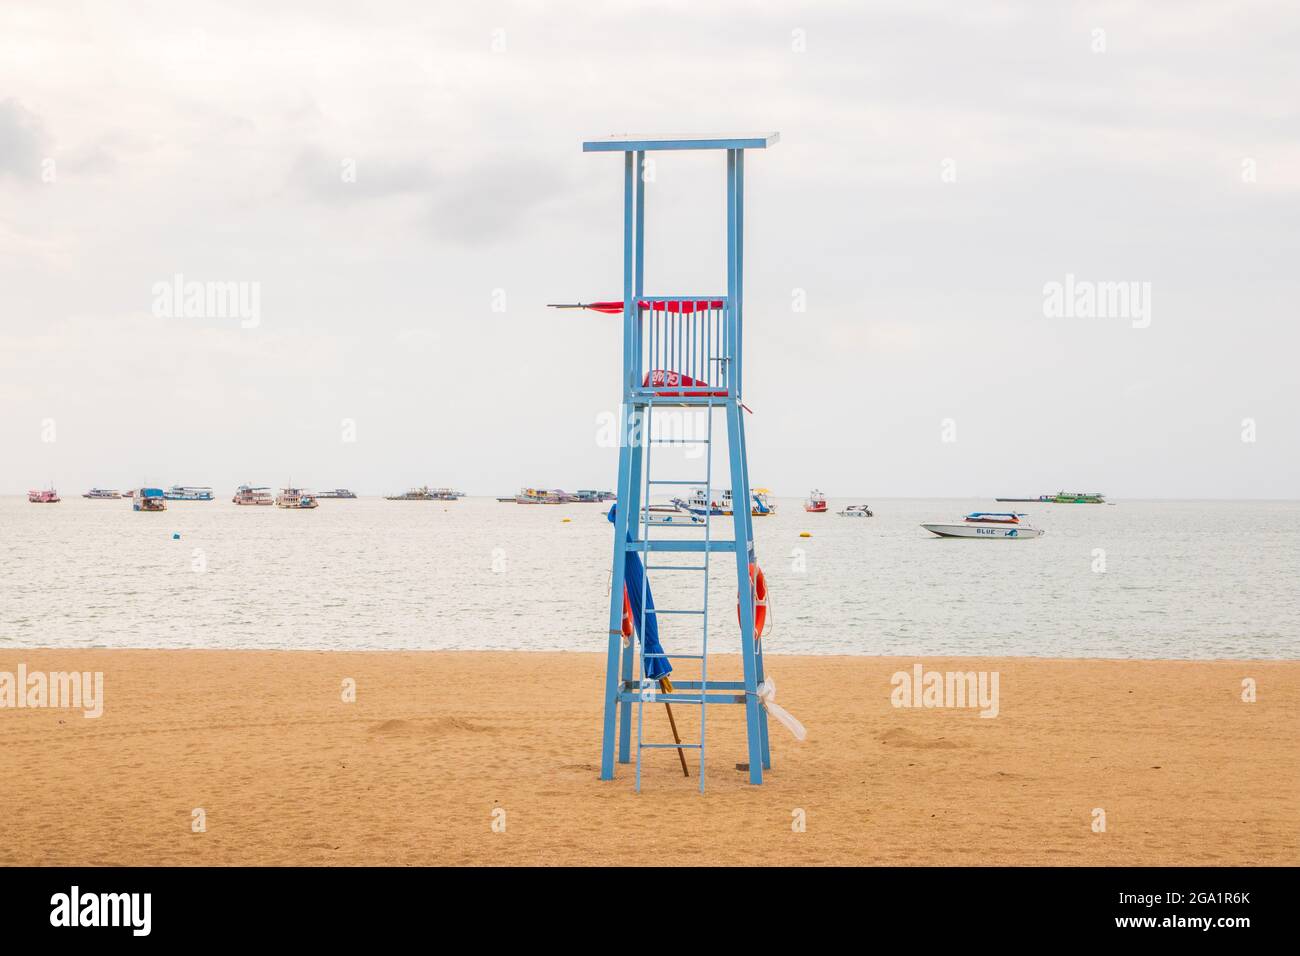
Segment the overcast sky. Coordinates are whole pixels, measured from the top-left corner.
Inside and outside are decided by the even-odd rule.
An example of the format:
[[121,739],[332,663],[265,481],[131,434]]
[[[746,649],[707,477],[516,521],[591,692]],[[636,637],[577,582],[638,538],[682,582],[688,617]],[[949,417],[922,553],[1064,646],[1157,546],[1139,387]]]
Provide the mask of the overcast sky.
[[[500,495],[524,486],[613,487],[617,451],[600,445],[600,419],[619,399],[619,319],[544,308],[545,303],[621,296],[620,158],[580,152],[582,139],[618,132],[780,131],[781,143],[747,158],[746,393],[752,480],[779,493],[887,496],[1034,494],[1070,487],[1128,497],[1300,497],[1300,11],[1275,3],[880,3],[870,4],[314,3],[0,4],[0,494],[54,482],[65,495],[96,485],[286,483],[384,493],[427,482]],[[722,154],[660,154],[649,193],[649,291],[724,290]],[[158,286],[184,281],[245,283],[259,296],[257,320],[160,314]],[[1124,316],[1053,315],[1044,290],[1073,283],[1133,282],[1137,298]]]

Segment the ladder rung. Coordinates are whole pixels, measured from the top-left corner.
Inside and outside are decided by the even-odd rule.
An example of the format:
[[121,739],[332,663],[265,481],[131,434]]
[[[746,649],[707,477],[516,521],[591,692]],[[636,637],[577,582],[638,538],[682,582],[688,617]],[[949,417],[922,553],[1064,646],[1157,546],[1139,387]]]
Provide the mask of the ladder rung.
[[702,615],[706,612],[702,610],[692,610],[662,609],[646,608],[644,613],[659,615],[663,614],[672,615]]
[[690,744],[684,743],[680,744],[674,743],[641,743],[637,746],[641,749],[701,749],[701,744]]
[[662,551],[691,552],[695,553],[706,552],[736,552],[736,544],[735,540],[678,540],[657,539],[645,541],[629,541],[625,543],[625,551]]
[[673,444],[690,445],[696,444],[703,445],[710,445],[711,441],[707,439],[649,439],[649,444],[662,444],[669,445]]
[[646,565],[646,571],[705,571],[709,570],[706,566],[686,565],[670,565],[654,566]]

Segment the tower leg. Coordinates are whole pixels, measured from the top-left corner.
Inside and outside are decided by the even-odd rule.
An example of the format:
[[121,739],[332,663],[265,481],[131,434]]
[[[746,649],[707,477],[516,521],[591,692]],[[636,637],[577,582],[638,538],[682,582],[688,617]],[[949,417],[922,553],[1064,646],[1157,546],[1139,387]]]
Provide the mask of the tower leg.
[[744,445],[742,410],[736,400],[728,400],[727,407],[733,515],[736,545],[736,561],[740,616],[741,643],[746,699],[745,705],[749,762],[749,783],[761,785],[765,763],[763,748],[762,707],[757,697],[758,667],[754,636],[754,613],[753,590],[749,574],[749,564],[753,561],[752,538],[752,520]]
[[[615,518],[607,659],[600,780],[614,779],[614,746],[616,733],[617,697],[620,686],[620,661],[624,657],[623,670],[629,668],[632,657],[631,648],[624,654],[622,646],[622,631],[623,593],[629,524],[627,504],[631,498],[632,472],[632,419],[625,405],[621,410],[623,414],[619,464],[618,503]],[[624,733],[630,721],[630,703],[625,705]]]
[[[640,533],[640,506],[643,452],[643,446],[639,440],[628,447],[630,458],[629,492],[625,498],[620,493],[619,512],[626,511],[627,526],[636,534]],[[630,742],[632,716],[632,701],[623,701],[619,707],[619,762],[624,764],[631,763]],[[622,682],[633,680],[637,645],[635,641],[623,650],[621,672]],[[644,408],[629,409],[632,435],[643,436],[645,417]],[[637,595],[630,595],[632,602],[640,599]],[[648,554],[643,558],[648,562]]]
[[[762,764],[764,770],[769,770],[771,766],[768,719],[767,709],[760,704],[758,708],[761,742]],[[744,471],[744,483],[746,490],[750,488],[748,468],[747,441],[743,427],[743,409],[737,414],[740,420],[739,435],[740,453]],[[756,646],[756,681],[759,686],[765,679],[764,657],[761,643]],[[752,532],[752,516],[749,524]]]

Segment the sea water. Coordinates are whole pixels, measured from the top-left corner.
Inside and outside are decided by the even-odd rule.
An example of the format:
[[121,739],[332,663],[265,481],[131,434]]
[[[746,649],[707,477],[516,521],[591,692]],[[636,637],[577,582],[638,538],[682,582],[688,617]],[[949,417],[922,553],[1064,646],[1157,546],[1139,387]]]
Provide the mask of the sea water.
[[[34,505],[19,497],[0,497],[0,648],[77,647],[604,651],[607,638],[612,531],[604,505],[524,506],[475,497],[452,502],[324,500],[311,511],[234,506],[224,494],[211,502],[170,502],[162,514],[135,513],[127,500],[67,499],[55,505]],[[798,499],[777,499],[777,514],[754,519],[756,551],[771,593],[767,653],[1032,656],[1127,658],[1300,658],[1300,502],[1120,501],[1113,505],[998,505],[987,499],[944,500],[832,498],[829,514],[807,515]],[[1023,507],[1045,536],[1020,541],[935,538],[918,525],[1006,507]],[[738,646],[736,565],[719,553],[709,567],[709,651],[734,652]],[[651,585],[659,608],[697,611],[705,606],[703,571],[651,571]],[[665,649],[698,653],[704,618],[697,615],[662,616]],[[866,502],[876,517],[849,520],[834,513],[847,504]],[[703,532],[654,528],[652,537],[701,537]],[[731,518],[714,518],[713,536],[731,537]]]

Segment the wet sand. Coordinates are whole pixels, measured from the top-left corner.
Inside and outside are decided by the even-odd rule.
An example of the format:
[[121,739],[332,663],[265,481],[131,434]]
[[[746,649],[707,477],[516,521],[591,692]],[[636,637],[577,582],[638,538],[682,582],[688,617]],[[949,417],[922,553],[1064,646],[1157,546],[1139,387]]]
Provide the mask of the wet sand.
[[[709,710],[707,793],[698,794],[694,752],[687,780],[672,750],[647,752],[640,795],[633,792],[633,766],[619,766],[615,781],[598,780],[603,656],[572,653],[0,650],[0,671],[103,671],[104,713],[90,720],[76,710],[0,708],[0,864],[640,864],[1048,864],[1083,865],[1300,864],[1300,751],[1294,736],[1300,705],[1300,662],[1199,662],[970,658],[921,660],[926,670],[998,672],[999,714],[986,720],[975,709],[895,708],[890,675],[912,671],[916,658],[767,656],[783,704],[809,728],[803,744],[772,723],[773,767],[761,788],[746,783],[742,707]],[[646,740],[671,739],[661,704],[645,708]],[[698,708],[673,708],[686,740],[698,735]],[[1242,679],[1257,681],[1258,701],[1242,702]],[[732,678],[721,656],[711,663],[711,678]],[[1106,832],[1093,832],[1097,808],[1105,812]],[[348,679],[356,682],[356,701],[342,700]],[[194,832],[195,809],[201,809],[206,832]]]

